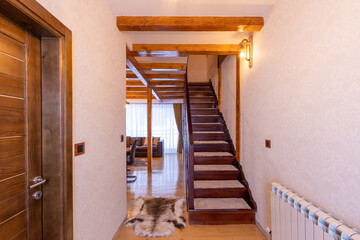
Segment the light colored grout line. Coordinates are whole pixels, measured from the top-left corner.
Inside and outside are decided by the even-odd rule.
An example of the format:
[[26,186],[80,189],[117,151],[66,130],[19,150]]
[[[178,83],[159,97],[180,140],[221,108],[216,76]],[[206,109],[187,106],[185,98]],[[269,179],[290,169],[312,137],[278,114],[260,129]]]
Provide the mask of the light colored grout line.
[[0,94],[0,97],[6,97],[15,99],[24,100],[24,98],[12,96]]
[[21,138],[26,136],[23,135],[19,135],[21,136],[14,136],[4,137],[0,137],[0,140],[4,139],[8,139]]
[[25,175],[25,173],[20,173],[22,174],[19,174],[9,177],[5,179],[0,180],[0,183],[14,178],[22,175]]
[[1,53],[10,57],[14,59],[18,60],[22,62],[23,62],[25,61],[21,59],[11,55],[2,51],[0,51],[0,53]]
[[[26,209],[22,210],[21,212],[19,212],[16,214],[12,216],[1,222],[0,221],[0,225],[1,225],[6,222],[12,219],[26,211]],[[23,231],[22,229],[21,233]]]

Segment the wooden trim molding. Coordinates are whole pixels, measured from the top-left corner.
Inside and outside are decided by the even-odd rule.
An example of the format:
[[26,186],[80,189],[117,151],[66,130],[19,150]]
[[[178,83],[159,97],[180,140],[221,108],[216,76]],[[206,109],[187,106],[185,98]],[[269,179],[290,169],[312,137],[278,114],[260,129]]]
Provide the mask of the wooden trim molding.
[[185,70],[186,68],[186,63],[140,63],[140,67],[144,70],[160,69],[169,70],[167,69]]
[[215,17],[211,16],[207,17],[183,16],[145,16],[117,16],[117,26],[120,31],[238,31],[243,32],[260,31],[264,25],[264,21],[263,17]]
[[72,35],[71,31],[35,0],[4,0],[0,2],[0,13],[4,15],[13,21],[18,23],[29,31],[36,34],[41,40],[50,39],[57,39],[58,43],[58,49],[53,49],[59,57],[60,64],[54,68],[54,72],[58,74],[59,86],[55,89],[53,86],[53,90],[57,92],[60,100],[56,107],[61,110],[57,114],[61,116],[52,116],[59,125],[59,134],[60,144],[52,145],[49,143],[43,146],[43,151],[47,151],[49,147],[54,151],[59,152],[59,160],[62,167],[61,180],[62,195],[60,200],[63,207],[61,210],[62,220],[61,226],[55,226],[57,231],[61,231],[62,239],[73,240],[73,178],[72,174],[73,158],[72,129]]
[[236,56],[236,147],[235,145],[236,151],[236,157],[238,162],[240,163],[241,161],[241,94],[240,96],[241,90],[241,79],[240,75],[241,67],[240,69],[241,63],[241,59],[238,53]]
[[218,69],[218,106],[220,113],[221,111],[222,95],[222,66],[220,62]]
[[239,44],[133,44],[132,51],[139,56],[153,56],[162,57],[177,56],[200,55],[235,55],[239,53],[240,49]]
[[147,91],[147,141],[148,139],[147,151],[148,169],[147,167],[148,173],[151,173],[152,171],[152,92],[151,88],[148,88]]

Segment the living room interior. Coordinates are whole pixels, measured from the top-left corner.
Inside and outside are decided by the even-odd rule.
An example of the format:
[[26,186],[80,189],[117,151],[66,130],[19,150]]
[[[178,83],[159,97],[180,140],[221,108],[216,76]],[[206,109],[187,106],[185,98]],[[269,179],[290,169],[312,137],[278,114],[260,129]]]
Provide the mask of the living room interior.
[[[61,0],[3,0],[0,4],[0,239],[142,239],[146,236],[162,236],[166,239],[272,239],[277,240],[360,239],[359,182],[360,104],[360,49],[358,45],[360,38],[360,2],[353,0],[230,0],[226,1],[208,0],[91,0]],[[141,210],[148,198],[164,199],[171,218],[164,221],[168,232],[152,232],[139,230],[144,219],[136,216]]]

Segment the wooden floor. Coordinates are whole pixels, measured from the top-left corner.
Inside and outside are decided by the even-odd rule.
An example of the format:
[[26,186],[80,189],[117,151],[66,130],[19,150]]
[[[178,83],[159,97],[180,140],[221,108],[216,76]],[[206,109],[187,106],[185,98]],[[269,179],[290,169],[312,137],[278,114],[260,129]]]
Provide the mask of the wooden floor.
[[[128,214],[130,214],[132,204],[137,197],[142,196],[153,196],[157,197],[161,196],[172,197],[185,197],[183,162],[182,155],[176,154],[165,154],[163,158],[153,158],[153,171],[152,176],[147,174],[146,158],[137,158],[134,165],[130,167],[137,179],[135,183],[128,183],[127,188]],[[215,239],[228,240],[232,239],[241,240],[267,240],[255,225],[211,225],[192,226],[188,225],[185,229],[182,230],[176,229],[172,236],[161,238],[164,239],[193,240],[200,239],[205,239],[210,240]],[[115,238],[117,240],[129,239],[133,240],[140,239],[142,240],[151,238],[139,237],[135,235],[132,227],[123,227]],[[187,212],[183,215],[187,218]]]

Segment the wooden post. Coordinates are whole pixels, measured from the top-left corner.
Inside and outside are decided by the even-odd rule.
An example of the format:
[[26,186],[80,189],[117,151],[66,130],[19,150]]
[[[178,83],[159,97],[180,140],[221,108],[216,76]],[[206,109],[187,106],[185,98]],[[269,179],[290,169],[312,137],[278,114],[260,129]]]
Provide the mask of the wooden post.
[[148,146],[147,150],[148,168],[148,173],[151,173],[152,171],[152,131],[151,127],[152,119],[152,90],[149,86],[147,89],[147,132]]
[[222,79],[222,75],[221,77],[222,71],[222,67],[221,62],[218,68],[218,108],[221,113],[221,95]]
[[235,145],[236,151],[236,157],[239,163],[241,162],[241,103],[240,94],[241,86],[240,69],[241,59],[239,54],[237,54],[236,57],[236,147]]

